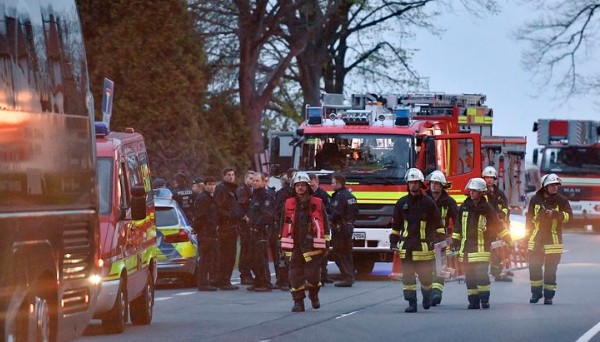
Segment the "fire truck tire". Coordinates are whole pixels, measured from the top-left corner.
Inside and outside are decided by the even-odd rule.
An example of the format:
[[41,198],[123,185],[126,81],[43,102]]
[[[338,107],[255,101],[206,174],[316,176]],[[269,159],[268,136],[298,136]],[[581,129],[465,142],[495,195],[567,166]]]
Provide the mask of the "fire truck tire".
[[135,325],[147,325],[151,323],[153,315],[154,297],[154,281],[152,275],[148,274],[147,282],[142,293],[138,298],[134,299],[131,303],[130,314],[131,322]]
[[600,233],[600,223],[595,223],[597,224],[593,224],[592,227],[593,231],[597,233]]
[[375,261],[371,260],[355,261],[357,260],[354,261],[354,265],[355,271],[359,274],[370,274],[373,270],[375,265]]

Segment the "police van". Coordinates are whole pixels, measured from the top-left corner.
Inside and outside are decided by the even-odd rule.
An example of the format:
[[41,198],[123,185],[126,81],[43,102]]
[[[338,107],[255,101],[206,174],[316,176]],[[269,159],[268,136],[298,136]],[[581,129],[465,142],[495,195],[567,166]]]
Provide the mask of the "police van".
[[119,333],[124,330],[129,316],[133,324],[150,324],[153,313],[155,281],[157,277],[156,258],[156,227],[154,201],[147,153],[142,135],[129,128],[124,132],[109,132],[106,123],[96,122],[96,144],[98,169],[100,228],[100,257],[102,285],[95,312],[94,318],[100,318],[104,327],[111,332]]

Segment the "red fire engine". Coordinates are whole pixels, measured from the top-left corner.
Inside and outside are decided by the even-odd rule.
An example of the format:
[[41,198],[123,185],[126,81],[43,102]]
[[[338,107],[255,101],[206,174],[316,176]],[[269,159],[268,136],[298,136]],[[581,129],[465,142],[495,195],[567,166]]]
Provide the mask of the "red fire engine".
[[346,178],[348,187],[357,198],[360,212],[354,231],[354,264],[359,273],[370,273],[376,261],[392,261],[389,243],[394,203],[407,192],[404,176],[409,167],[418,167],[426,175],[437,169],[442,171],[453,185],[447,192],[460,203],[465,199],[463,191],[469,179],[481,176],[482,168],[491,164],[498,170],[500,187],[506,194],[512,207],[520,210],[524,203],[524,169],[525,137],[492,137],[493,110],[484,105],[487,96],[480,94],[460,94],[429,93],[425,94],[404,94],[380,96],[372,94],[353,95],[349,105],[340,94],[324,94],[321,107],[306,106],[306,120],[294,134],[289,132],[273,132],[270,137],[271,162],[282,171],[289,167],[320,174],[323,188],[331,193],[330,176],[333,172],[341,172]]
[[582,120],[566,120],[542,119],[534,124],[534,129],[538,134],[538,143],[542,148],[534,150],[533,161],[538,166],[541,175],[552,173],[558,174],[562,181],[562,186],[558,188],[560,193],[569,199],[573,212],[573,218],[569,225],[580,227],[591,224],[594,230],[600,231],[600,121]]

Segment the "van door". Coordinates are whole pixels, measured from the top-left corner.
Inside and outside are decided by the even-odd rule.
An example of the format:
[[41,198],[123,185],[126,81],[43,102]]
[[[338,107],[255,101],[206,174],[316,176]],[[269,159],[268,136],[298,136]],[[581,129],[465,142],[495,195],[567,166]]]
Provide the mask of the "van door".
[[452,187],[446,191],[460,203],[464,200],[464,189],[471,178],[477,177],[481,177],[480,148],[480,138],[479,134],[460,133],[456,134],[451,134],[425,137],[422,149],[424,152],[425,168],[425,176],[436,170],[444,172],[448,181],[452,183]]

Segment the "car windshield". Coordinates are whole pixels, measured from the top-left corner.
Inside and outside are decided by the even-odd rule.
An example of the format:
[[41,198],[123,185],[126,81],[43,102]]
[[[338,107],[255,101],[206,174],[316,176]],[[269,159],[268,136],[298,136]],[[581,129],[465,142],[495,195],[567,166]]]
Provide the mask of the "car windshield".
[[570,173],[577,174],[600,174],[600,149],[591,147],[553,147],[544,149],[543,159],[541,168],[543,172],[548,173],[552,172],[566,174]]
[[100,214],[109,214],[111,210],[112,206],[112,164],[112,158],[98,158],[98,172],[99,198]]
[[156,206],[156,223],[157,227],[161,227],[174,226],[179,224],[177,212],[174,207],[160,207]]
[[410,136],[402,135],[362,134],[329,134],[325,135],[306,135],[302,149],[300,160],[301,168],[305,170],[323,170],[343,173],[348,181],[366,184],[402,184],[405,173],[414,163],[414,154],[413,141]]

